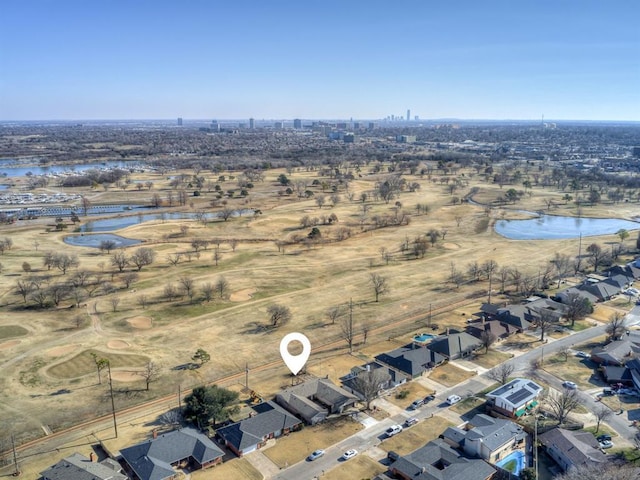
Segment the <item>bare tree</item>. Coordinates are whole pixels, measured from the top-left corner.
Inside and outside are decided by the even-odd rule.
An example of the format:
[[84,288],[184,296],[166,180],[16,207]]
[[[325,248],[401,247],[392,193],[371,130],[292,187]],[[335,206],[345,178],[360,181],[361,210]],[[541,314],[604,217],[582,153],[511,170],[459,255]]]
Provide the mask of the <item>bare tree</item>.
[[361,395],[366,405],[366,409],[369,410],[371,402],[378,396],[388,379],[382,368],[377,369],[360,371],[353,380],[355,390]]
[[195,284],[193,279],[185,276],[181,276],[178,280],[184,294],[189,297],[190,303],[192,303],[195,290]]
[[546,400],[547,406],[560,425],[564,423],[568,416],[580,403],[578,392],[577,390],[572,390],[564,388],[562,392],[558,393],[549,393]]
[[108,366],[109,361],[105,358],[98,357],[98,356],[95,352],[91,352],[90,354],[93,360],[96,367],[99,381],[99,384],[101,384],[101,371]]
[[450,262],[450,271],[448,281],[456,285],[456,289],[457,287],[458,289],[464,280],[464,277],[462,273],[457,268],[454,262]]
[[481,346],[485,348],[485,353],[487,353],[490,346],[494,344],[495,343],[497,339],[496,335],[489,331],[484,331],[481,333],[480,340]]
[[23,297],[24,304],[26,302],[28,297],[35,289],[33,282],[29,280],[17,280],[16,282],[15,293]]
[[114,253],[111,257],[111,265],[117,268],[120,273],[129,265],[129,260],[124,251],[119,251]]
[[110,298],[110,302],[112,309],[113,312],[116,312],[119,304],[120,303],[120,299],[117,297],[115,296]]
[[468,264],[467,271],[474,281],[479,281],[482,274],[482,270],[480,265],[477,261],[473,261]]
[[593,311],[593,306],[589,300],[581,296],[576,292],[570,292],[567,296],[565,318],[571,322],[572,328],[575,324],[576,320],[582,320]]
[[70,255],[65,253],[53,253],[53,262],[54,266],[60,270],[63,274],[66,274],[67,270],[74,267],[78,267],[79,263],[78,256],[74,254]]
[[331,324],[335,324],[336,320],[342,315],[342,310],[340,306],[332,306],[327,309],[326,314],[328,318],[331,322]]
[[387,283],[386,278],[376,273],[372,273],[370,276],[370,281],[374,291],[375,297],[375,302],[379,302],[379,296],[389,293],[389,287]]
[[212,257],[215,263],[216,268],[217,267],[222,257],[219,247],[216,247],[214,250],[213,256]]
[[607,462],[603,464],[592,463],[587,466],[577,466],[562,474],[554,477],[557,480],[637,480],[637,468],[633,465],[621,465],[615,462]]
[[222,218],[225,222],[233,215],[234,211],[234,210],[228,207],[224,207],[219,213],[220,218]]
[[570,256],[556,253],[552,262],[556,270],[558,281],[557,287],[559,289],[564,278],[568,275],[571,270],[573,262],[572,258]]
[[182,255],[181,253],[173,253],[175,254],[171,254],[167,255],[167,261],[173,266],[175,266],[180,262]]
[[605,328],[605,331],[608,335],[611,340],[619,340],[626,330],[625,321],[625,317],[618,312],[614,312],[611,316],[609,321]]
[[173,301],[173,299],[177,297],[178,294],[174,285],[170,283],[169,283],[164,286],[163,292],[163,296],[169,301]]
[[137,268],[139,272],[144,266],[152,264],[155,259],[156,253],[151,248],[145,247],[138,248],[131,256],[130,260]]
[[239,240],[235,239],[232,239],[228,242],[232,250],[232,252],[236,252],[235,251],[239,243]]
[[221,300],[228,299],[230,286],[228,282],[225,277],[219,277],[216,282],[215,287],[216,293],[217,291],[218,296]]
[[514,367],[512,363],[504,363],[500,364],[487,372],[487,376],[491,379],[498,382],[502,385],[506,384],[514,371]]
[[349,353],[353,353],[353,346],[355,335],[355,329],[353,315],[353,303],[350,299],[349,306],[349,314],[342,319],[341,326],[341,331],[342,337],[347,343],[349,349]]
[[566,362],[571,351],[568,345],[564,345],[566,346],[562,346],[557,352],[558,356],[563,357],[564,361]]
[[138,304],[142,309],[146,309],[147,306],[149,302],[148,296],[144,294],[140,294],[142,295],[137,296],[136,300]]
[[534,322],[539,329],[541,334],[540,341],[543,342],[544,340],[545,334],[551,327],[555,320],[555,318],[551,312],[549,312],[545,309],[541,309],[538,313],[538,315]]
[[586,250],[590,255],[589,259],[589,263],[594,266],[594,272],[596,272],[603,261],[606,254],[600,246],[595,243],[593,243],[588,246]]
[[611,417],[613,413],[611,409],[604,405],[599,405],[594,409],[593,413],[596,419],[596,433],[598,433],[601,422],[605,422]]
[[137,281],[139,276],[137,273],[133,272],[128,272],[126,273],[125,273],[120,277],[126,289],[129,289],[132,284],[136,281]]
[[214,286],[209,282],[204,282],[201,287],[201,291],[203,296],[203,298],[206,302],[210,302],[214,297]]
[[151,361],[147,363],[142,371],[136,372],[136,375],[140,376],[144,379],[147,391],[149,391],[150,384],[158,380],[159,376],[160,376],[161,370],[159,366]]
[[270,305],[267,309],[267,312],[269,323],[272,327],[277,327],[286,323],[290,321],[292,317],[291,310],[287,307],[279,304]]

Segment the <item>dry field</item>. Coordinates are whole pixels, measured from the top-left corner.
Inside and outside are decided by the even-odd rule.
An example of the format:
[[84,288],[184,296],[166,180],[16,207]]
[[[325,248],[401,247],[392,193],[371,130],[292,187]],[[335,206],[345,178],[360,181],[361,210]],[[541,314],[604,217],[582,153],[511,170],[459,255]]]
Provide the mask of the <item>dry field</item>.
[[[501,266],[513,266],[532,276],[557,253],[576,254],[577,240],[547,241],[510,241],[495,234],[489,225],[497,219],[517,215],[504,207],[490,212],[488,229],[477,228],[488,219],[483,207],[467,203],[453,205],[446,187],[419,176],[405,176],[422,187],[416,192],[403,192],[397,200],[411,216],[411,224],[371,230],[362,227],[376,216],[394,216],[395,204],[368,198],[365,216],[359,194],[372,190],[381,176],[364,174],[349,185],[349,195],[340,189],[340,203],[319,208],[314,199],[278,195],[277,171],[268,171],[264,182],[258,182],[247,198],[228,198],[228,208],[257,208],[262,213],[203,223],[192,220],[156,220],[116,231],[121,236],[141,240],[157,254],[155,262],[138,272],[138,278],[128,289],[123,286],[122,275],[112,268],[110,255],[94,248],[69,246],[62,241],[75,228],[70,224],[67,232],[56,232],[51,218],[0,226],[0,238],[11,238],[13,247],[0,256],[0,428],[15,431],[19,442],[41,435],[44,427],[54,431],[110,411],[105,381],[99,386],[89,352],[97,352],[111,360],[117,409],[216,380],[230,386],[244,381],[244,367],[249,365],[251,384],[266,396],[291,381],[279,361],[279,341],[286,332],[302,331],[310,338],[313,349],[308,371],[336,379],[374,352],[387,350],[425,329],[429,310],[440,332],[449,327],[461,328],[489,288],[484,281],[456,287],[446,282],[452,265],[464,272],[469,262],[494,259]],[[55,308],[39,309],[15,293],[17,282],[49,275],[49,285],[68,280],[85,270],[101,285],[111,283],[116,290],[106,295],[83,289],[80,309],[68,298]],[[78,189],[94,204],[124,203],[149,204],[153,193],[165,198],[171,189],[167,178],[156,174],[132,174],[132,181],[153,181],[152,191]],[[351,300],[356,327],[355,354],[347,355],[339,321],[332,325],[326,314],[328,307],[341,305],[343,319]],[[400,245],[432,229],[447,230],[446,238],[429,247],[423,259],[402,253]],[[302,216],[319,217],[336,214],[338,223],[317,226],[327,243],[297,243],[281,248],[278,243],[306,237],[311,230],[300,226]],[[46,252],[77,254],[81,264],[65,274],[42,264]],[[635,204],[583,208],[583,215],[629,217],[638,215]],[[536,187],[516,208],[542,210],[548,197],[560,198],[562,193]],[[291,308],[292,321],[276,329],[267,328],[267,308],[275,303]],[[197,292],[192,301],[185,295],[170,302],[162,296],[169,284],[178,289],[181,278],[193,280]],[[146,392],[141,377],[133,373],[149,359],[162,368],[162,376]],[[209,206],[215,192],[203,191],[201,197],[189,197],[186,206],[172,210],[214,212],[222,208]],[[223,276],[229,284],[229,296],[205,302],[199,293],[206,283],[214,284]],[[502,191],[467,172],[468,188],[479,186],[479,200],[496,198]],[[369,276],[374,273],[385,276],[391,290],[375,302]],[[198,347],[211,353],[211,361],[197,369],[184,369]],[[469,373],[454,374],[444,368],[435,380],[452,385]],[[318,179],[318,172],[298,170],[288,174],[292,181]],[[239,189],[233,176],[238,172],[227,172],[221,190]],[[213,242],[196,256],[191,245],[194,238]],[[553,214],[576,214],[570,204],[553,210]],[[335,241],[341,228],[350,230],[350,238]],[[417,214],[416,204],[428,204],[429,214]],[[180,253],[183,259],[174,267],[167,257]],[[218,181],[218,174],[203,173],[207,180]],[[322,186],[310,186],[317,196],[322,194]],[[615,236],[598,238],[598,242],[615,241]],[[217,243],[219,250],[217,265],[213,253]],[[129,256],[138,245],[124,249]],[[363,328],[369,329],[365,346]]]

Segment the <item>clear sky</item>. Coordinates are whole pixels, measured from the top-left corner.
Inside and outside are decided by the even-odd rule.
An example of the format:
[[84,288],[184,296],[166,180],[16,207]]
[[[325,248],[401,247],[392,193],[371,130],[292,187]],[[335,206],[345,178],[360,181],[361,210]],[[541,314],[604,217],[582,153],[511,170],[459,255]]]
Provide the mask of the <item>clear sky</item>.
[[364,0],[223,0],[6,0],[0,7],[0,120],[89,119],[200,119],[381,118],[390,115],[419,115],[421,119],[453,118],[470,119],[540,119],[613,120],[640,120],[640,0],[418,0],[414,1]]

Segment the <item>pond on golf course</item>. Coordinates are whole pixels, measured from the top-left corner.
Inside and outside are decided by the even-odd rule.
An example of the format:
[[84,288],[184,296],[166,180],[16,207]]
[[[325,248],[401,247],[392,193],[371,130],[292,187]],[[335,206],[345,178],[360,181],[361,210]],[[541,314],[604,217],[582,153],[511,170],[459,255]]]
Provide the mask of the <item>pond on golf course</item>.
[[509,239],[522,240],[568,239],[583,236],[594,236],[614,234],[621,229],[625,229],[629,231],[640,229],[640,223],[632,221],[612,218],[591,218],[545,215],[541,215],[534,218],[521,220],[498,220],[495,225],[495,232]]

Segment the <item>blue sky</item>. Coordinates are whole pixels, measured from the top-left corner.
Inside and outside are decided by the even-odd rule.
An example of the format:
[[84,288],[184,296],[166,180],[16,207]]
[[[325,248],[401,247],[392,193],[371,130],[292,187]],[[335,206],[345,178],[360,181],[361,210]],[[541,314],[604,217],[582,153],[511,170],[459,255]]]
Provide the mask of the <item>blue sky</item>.
[[126,0],[23,0],[3,3],[0,16],[0,120],[85,119],[206,119],[375,118],[405,114],[407,109],[422,119],[450,118],[473,119],[540,119],[615,120],[640,120],[640,4],[637,0],[435,1],[368,1]]

